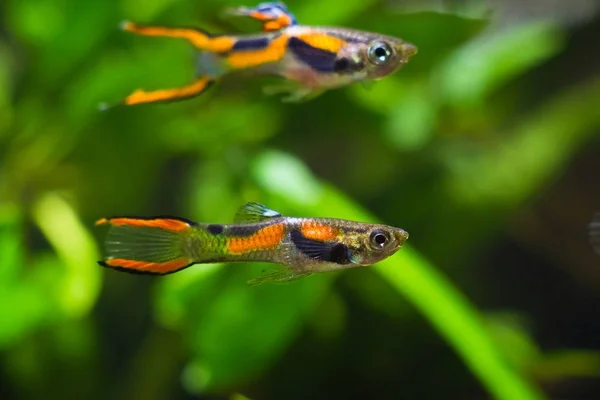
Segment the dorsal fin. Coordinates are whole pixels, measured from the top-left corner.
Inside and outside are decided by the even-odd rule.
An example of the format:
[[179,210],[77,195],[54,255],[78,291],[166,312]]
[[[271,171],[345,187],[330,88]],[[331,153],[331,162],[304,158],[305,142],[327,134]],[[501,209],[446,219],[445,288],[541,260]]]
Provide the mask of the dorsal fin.
[[276,211],[272,210],[261,204],[254,202],[249,202],[240,207],[237,212],[235,217],[234,222],[239,223],[252,223],[264,221],[269,219],[274,218],[282,217],[282,214]]

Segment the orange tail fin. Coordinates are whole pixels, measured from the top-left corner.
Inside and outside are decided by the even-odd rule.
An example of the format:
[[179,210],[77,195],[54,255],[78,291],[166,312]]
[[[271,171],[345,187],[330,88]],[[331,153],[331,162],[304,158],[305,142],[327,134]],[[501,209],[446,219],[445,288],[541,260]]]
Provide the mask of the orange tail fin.
[[233,47],[236,41],[232,38],[227,36],[213,36],[207,33],[197,29],[185,28],[172,28],[156,26],[141,26],[129,21],[126,21],[121,24],[122,29],[126,31],[141,35],[150,36],[178,38],[184,39],[188,41],[194,46],[200,50],[218,53],[224,53],[230,51]]
[[139,89],[126,97],[124,101],[124,105],[134,105],[148,103],[164,102],[181,100],[198,96],[208,89],[215,82],[207,77],[203,77],[190,84],[190,85],[178,88],[157,90],[153,91],[146,91]]
[[118,218],[101,219],[96,222],[97,225],[109,224],[110,226],[105,243],[106,258],[98,263],[103,266],[136,273],[157,274],[161,275],[176,272],[191,265],[195,262],[186,249],[185,240],[192,231],[193,223],[178,218],[150,218],[146,219],[138,218],[116,217]]

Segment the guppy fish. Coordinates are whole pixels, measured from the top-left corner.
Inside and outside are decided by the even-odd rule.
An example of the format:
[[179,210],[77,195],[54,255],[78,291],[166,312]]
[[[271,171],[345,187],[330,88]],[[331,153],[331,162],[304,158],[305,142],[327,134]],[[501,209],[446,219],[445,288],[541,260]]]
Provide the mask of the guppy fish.
[[247,203],[238,210],[234,224],[200,224],[179,218],[140,218],[118,217],[101,219],[96,223],[110,225],[105,244],[106,257],[98,263],[104,266],[131,272],[162,275],[176,272],[195,264],[223,262],[256,261],[279,264],[287,267],[253,279],[248,283],[255,284],[266,282],[286,282],[316,273],[370,265],[386,258],[398,251],[408,238],[408,233],[399,228],[377,224],[369,224],[337,219],[286,217],[258,203]]
[[324,90],[343,86],[355,82],[369,81],[385,77],[402,67],[418,51],[415,46],[398,38],[346,28],[305,26],[297,24],[295,18],[282,3],[262,3],[255,8],[240,7],[232,10],[232,14],[247,16],[263,23],[263,33],[248,35],[212,35],[199,29],[138,25],[132,22],[123,22],[122,29],[140,35],[177,38],[185,39],[200,51],[197,64],[197,79],[185,87],[151,91],[137,90],[125,98],[124,104],[129,105],[177,100],[198,96],[224,75],[235,72],[247,71],[262,75],[273,75],[282,77],[295,84],[270,89],[271,93],[289,92],[289,96],[283,101],[297,101],[314,96]]

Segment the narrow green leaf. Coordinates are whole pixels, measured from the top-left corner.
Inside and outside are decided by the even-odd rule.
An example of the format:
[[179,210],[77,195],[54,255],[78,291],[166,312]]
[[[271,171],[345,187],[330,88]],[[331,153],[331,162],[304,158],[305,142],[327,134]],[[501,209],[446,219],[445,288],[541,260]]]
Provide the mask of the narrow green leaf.
[[470,103],[480,101],[488,94],[515,77],[524,73],[557,53],[563,45],[563,34],[555,24],[543,21],[535,21],[491,35],[482,35],[465,45],[439,66],[437,85],[442,95],[451,103]]
[[60,289],[57,293],[64,312],[69,316],[74,317],[82,316],[88,313],[94,305],[101,286],[101,271],[96,262],[99,258],[98,252],[93,238],[87,229],[80,221],[74,209],[63,199],[58,194],[50,193],[40,199],[34,206],[34,219],[63,262],[66,270],[62,281],[59,285]]

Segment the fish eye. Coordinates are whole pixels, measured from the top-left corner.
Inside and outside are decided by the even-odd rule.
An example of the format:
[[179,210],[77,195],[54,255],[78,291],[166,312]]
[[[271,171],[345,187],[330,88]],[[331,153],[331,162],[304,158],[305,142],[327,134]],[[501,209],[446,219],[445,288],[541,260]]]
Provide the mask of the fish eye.
[[389,239],[389,238],[386,233],[380,230],[374,230],[370,235],[370,240],[372,244],[375,248],[382,249],[388,243]]
[[368,48],[367,55],[370,61],[375,64],[379,65],[384,63],[388,61],[392,54],[392,49],[390,45],[384,42],[376,42]]

